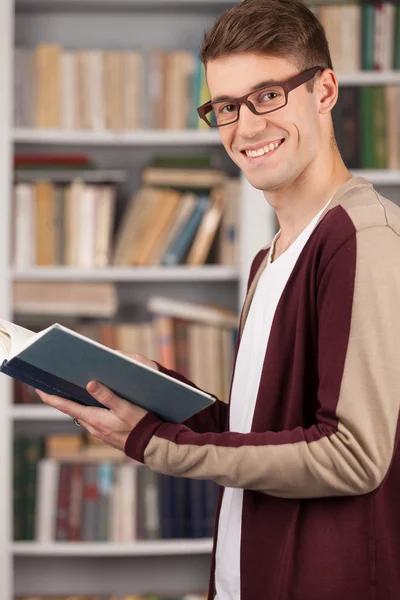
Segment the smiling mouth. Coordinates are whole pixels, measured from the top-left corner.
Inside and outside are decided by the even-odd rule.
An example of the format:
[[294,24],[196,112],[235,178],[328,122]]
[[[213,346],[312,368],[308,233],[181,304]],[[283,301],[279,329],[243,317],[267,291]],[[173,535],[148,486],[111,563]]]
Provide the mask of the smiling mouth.
[[253,159],[257,159],[266,155],[269,155],[275,152],[283,143],[284,139],[275,142],[271,142],[271,143],[256,150],[246,150],[240,152],[248,158]]

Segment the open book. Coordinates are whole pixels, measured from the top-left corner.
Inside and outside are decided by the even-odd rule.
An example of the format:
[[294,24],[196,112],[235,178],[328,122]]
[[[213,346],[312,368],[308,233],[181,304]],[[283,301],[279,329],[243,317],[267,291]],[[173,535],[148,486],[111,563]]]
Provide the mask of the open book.
[[33,387],[53,395],[64,397],[85,405],[101,406],[85,389],[90,380],[96,380],[108,387],[119,396],[156,414],[165,421],[180,423],[214,402],[214,398],[200,390],[166,375],[105,346],[56,323],[37,333],[30,331],[0,318],[0,371]]

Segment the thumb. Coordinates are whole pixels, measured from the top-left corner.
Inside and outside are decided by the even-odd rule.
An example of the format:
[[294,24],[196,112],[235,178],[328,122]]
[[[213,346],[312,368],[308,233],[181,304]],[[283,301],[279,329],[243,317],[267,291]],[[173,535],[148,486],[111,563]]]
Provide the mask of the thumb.
[[117,397],[110,389],[104,386],[96,381],[90,381],[86,387],[87,391],[99,402],[108,408],[112,408],[113,402]]

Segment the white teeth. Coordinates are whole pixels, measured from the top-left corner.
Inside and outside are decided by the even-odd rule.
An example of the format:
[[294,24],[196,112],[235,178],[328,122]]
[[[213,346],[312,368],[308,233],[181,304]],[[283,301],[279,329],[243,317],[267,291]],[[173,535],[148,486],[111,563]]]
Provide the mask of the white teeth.
[[281,142],[277,141],[279,142],[271,143],[264,147],[257,150],[246,150],[245,152],[248,157],[253,157],[253,158],[262,156],[267,153],[274,150],[275,149],[279,146]]

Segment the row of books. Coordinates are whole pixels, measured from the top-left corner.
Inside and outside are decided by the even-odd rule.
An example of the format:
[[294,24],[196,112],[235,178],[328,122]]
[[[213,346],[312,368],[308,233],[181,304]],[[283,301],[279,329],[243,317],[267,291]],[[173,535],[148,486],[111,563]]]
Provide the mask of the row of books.
[[207,593],[201,594],[192,593],[182,596],[160,595],[156,594],[148,595],[138,595],[134,594],[128,595],[93,595],[89,596],[85,595],[61,596],[24,596],[15,596],[13,600],[207,600]]
[[91,185],[76,181],[69,185],[56,185],[48,181],[39,181],[31,184],[25,183],[15,184],[13,192],[13,238],[14,242],[13,263],[16,269],[23,269],[40,266],[64,265],[85,268],[105,267],[109,265],[112,229],[116,196],[114,187],[109,185]]
[[178,189],[144,186],[133,198],[129,205],[116,242],[113,264],[120,266],[160,266],[169,267],[179,265],[199,266],[210,263],[217,264],[237,264],[237,213],[239,194],[238,190],[239,182],[231,179],[225,186],[214,187],[211,191],[183,191]]
[[312,6],[311,8],[324,27],[328,41],[332,60],[335,71],[339,73],[349,73],[361,70],[375,70],[382,71],[396,69],[400,69],[400,8],[397,2],[391,1],[381,2],[353,2],[344,4],[338,3],[330,5]]
[[132,50],[120,51],[95,49],[91,50],[72,50],[64,48],[57,44],[40,44],[33,48],[16,48],[14,56],[14,92],[15,96],[14,123],[18,127],[59,128],[69,130],[135,130],[144,128],[165,129],[179,129],[207,127],[198,117],[196,107],[210,99],[202,65],[196,53],[183,50],[168,52],[156,49],[149,51]]
[[[139,50],[118,51],[104,50],[67,50],[56,44],[40,44],[33,48],[15,48],[14,121],[17,127],[59,128],[70,130],[133,130],[145,128],[166,129],[179,129],[207,127],[197,116],[196,107],[210,99],[202,65],[196,53],[184,50],[169,52],[158,50],[143,51]],[[400,69],[400,7],[391,2],[346,5],[318,6],[313,8],[325,29],[329,43],[334,67],[337,72],[355,72],[361,69],[372,70]]]
[[367,169],[400,169],[400,86],[392,85],[386,86],[340,87],[338,101],[332,112],[337,143],[347,167],[351,169],[362,168]]
[[238,207],[240,192],[239,180],[227,177],[220,171],[209,169],[160,169],[148,167],[142,174],[142,187],[128,201],[121,218],[116,224],[116,191],[114,186],[89,184],[79,179],[67,185],[56,185],[51,180],[15,184],[13,208],[13,264],[18,269],[56,265],[80,268],[96,268],[110,266],[150,266],[201,265],[208,263],[232,265],[237,263],[238,227]]
[[145,466],[127,459],[123,453],[97,442],[92,437],[85,445],[83,435],[51,434],[47,436],[15,436],[14,441],[14,482],[13,486],[14,516],[14,539],[42,543],[91,541],[102,542],[131,543],[138,540],[207,538],[212,536],[219,487],[212,481],[177,478],[153,472]]
[[[205,311],[203,323],[198,317],[194,320],[184,319],[185,313],[180,316],[170,316],[157,310],[157,303],[161,304],[160,308],[171,306],[177,314],[182,306],[184,311],[186,306],[192,308],[194,317],[196,306],[154,296],[149,302],[150,309],[154,313],[151,321],[138,323],[76,324],[68,327],[110,348],[127,353],[138,353],[157,361],[166,367],[177,371],[206,391],[214,394],[223,401],[228,399],[235,350],[237,317],[229,311],[223,311],[214,307],[210,309],[217,316],[217,309],[221,314],[219,322],[208,322],[207,306],[198,308]],[[39,398],[32,388],[20,382],[14,381],[14,403],[21,404],[40,403]]]

